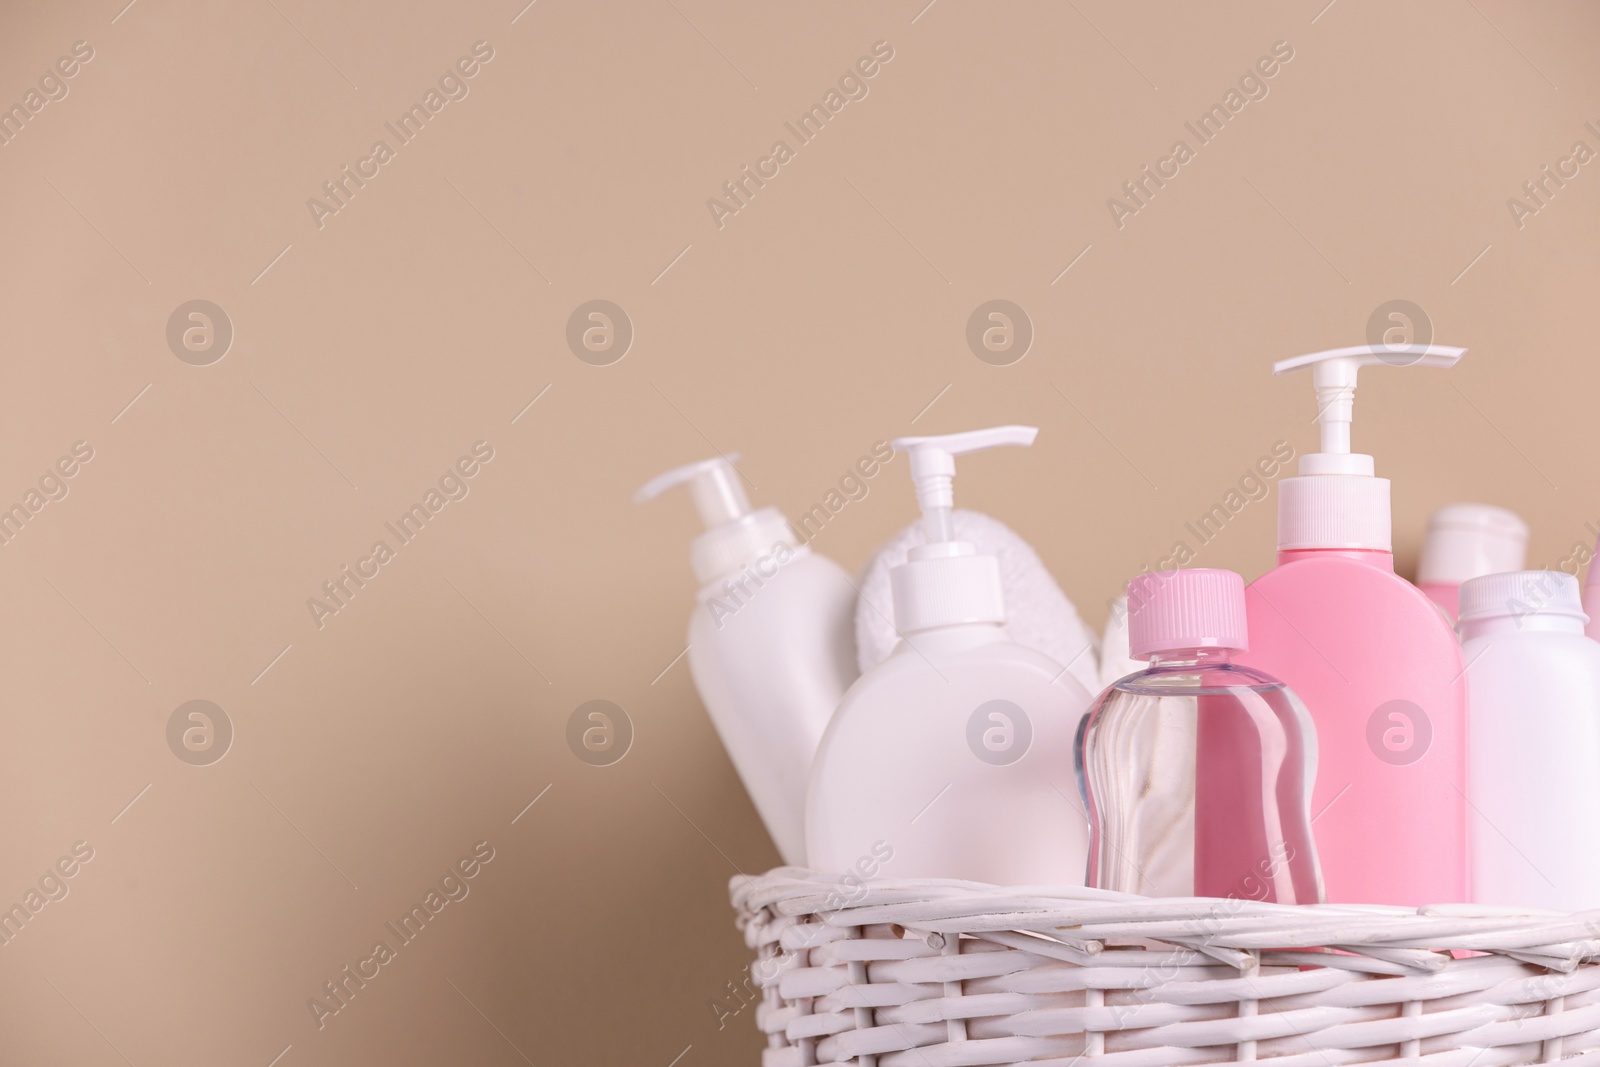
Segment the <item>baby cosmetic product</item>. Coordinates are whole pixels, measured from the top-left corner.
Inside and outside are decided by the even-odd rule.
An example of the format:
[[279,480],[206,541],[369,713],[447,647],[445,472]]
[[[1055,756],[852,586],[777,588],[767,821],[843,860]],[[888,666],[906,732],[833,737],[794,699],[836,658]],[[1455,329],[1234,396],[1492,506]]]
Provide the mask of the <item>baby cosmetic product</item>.
[[837,702],[856,676],[853,640],[854,587],[844,569],[798,542],[785,518],[773,507],[753,510],[733,464],[736,456],[715,458],[669,470],[640,489],[635,498],[640,504],[677,485],[687,485],[706,528],[691,544],[691,563],[700,588],[688,630],[688,662],[694,682],[734,766],[786,864],[804,866],[804,795],[812,757]]
[[1476,503],[1453,503],[1438,509],[1430,519],[1418,566],[1417,585],[1454,620],[1457,615],[1458,589],[1463,582],[1484,575],[1522,570],[1525,566],[1529,531],[1525,522],[1513,512],[1503,508]]
[[[957,508],[951,512],[952,540],[972,543],[980,555],[992,555],[998,560],[1007,617],[1006,628],[1014,642],[1044,653],[1068,668],[1090,693],[1099,691],[1100,685],[1094,637],[1033,547],[1002,522],[980,512]],[[900,639],[891,615],[883,606],[891,602],[891,571],[906,562],[912,549],[927,542],[925,525],[918,521],[906,527],[877,552],[861,576],[856,617],[858,663],[863,674],[886,658]]]
[[1094,887],[1148,895],[1221,897],[1292,904],[1321,902],[1322,888],[1309,808],[1317,761],[1316,737],[1304,705],[1283,683],[1231,659],[1248,644],[1243,579],[1229,570],[1188,569],[1142,574],[1129,583],[1129,640],[1132,656],[1149,661],[1147,669],[1120,679],[1101,695],[1091,711],[1082,744],[1092,826],[1088,882]]
[[1600,541],[1597,541],[1596,551],[1587,573],[1582,593],[1584,610],[1589,619],[1586,629],[1587,636],[1600,642]]
[[885,846],[894,850],[890,873],[898,877],[943,877],[1012,885],[1040,883],[1083,884],[1089,831],[1074,779],[1072,741],[1090,695],[1062,664],[1009,638],[999,561],[951,535],[955,456],[1001,445],[1030,445],[1038,432],[1033,427],[1007,426],[944,436],[903,438],[892,444],[907,453],[927,536],[892,573],[893,617],[903,638],[888,658],[861,677],[843,698],[817,752],[808,792],[806,829],[809,866],[824,873],[844,872]]
[[1329,903],[1419,905],[1467,901],[1466,712],[1467,684],[1460,645],[1445,615],[1417,587],[1395,575],[1391,547],[1390,482],[1375,476],[1372,456],[1351,453],[1350,429],[1358,369],[1388,365],[1448,368],[1458,361],[1463,349],[1411,345],[1343,348],[1286,360],[1274,366],[1277,374],[1310,367],[1316,394],[1322,449],[1299,459],[1299,475],[1279,482],[1278,565],[1246,588],[1249,648],[1238,660],[1288,685],[1306,704],[1316,728],[1320,759],[1313,797],[1314,829]]
[[1479,903],[1576,911],[1600,908],[1600,849],[1595,848],[1594,833],[1600,822],[1600,645],[1583,634],[1585,618],[1576,577],[1559,571],[1522,571],[1474,578],[1460,587],[1460,628],[1471,687],[1469,718],[1469,784],[1473,899]]

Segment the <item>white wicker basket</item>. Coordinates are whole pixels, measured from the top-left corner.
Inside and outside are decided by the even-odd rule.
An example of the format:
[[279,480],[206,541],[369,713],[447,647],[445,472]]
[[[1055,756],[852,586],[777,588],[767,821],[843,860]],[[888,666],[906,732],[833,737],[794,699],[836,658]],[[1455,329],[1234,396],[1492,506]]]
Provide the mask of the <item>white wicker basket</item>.
[[953,1067],[1016,1063],[1118,1067],[1174,1067],[1181,1064],[1269,1062],[1278,1067],[1404,1062],[1450,1067],[1600,1062],[1600,912],[1566,915],[1455,905],[1419,909],[1336,906],[1288,906],[1232,900],[1140,898],[1077,888],[1001,888],[959,881],[883,879],[855,887],[796,868],[781,868],[760,877],[735,877],[730,890],[747,942],[758,954],[750,974],[763,993],[755,1018],[769,1040],[763,1067],[845,1063],[891,1067]]

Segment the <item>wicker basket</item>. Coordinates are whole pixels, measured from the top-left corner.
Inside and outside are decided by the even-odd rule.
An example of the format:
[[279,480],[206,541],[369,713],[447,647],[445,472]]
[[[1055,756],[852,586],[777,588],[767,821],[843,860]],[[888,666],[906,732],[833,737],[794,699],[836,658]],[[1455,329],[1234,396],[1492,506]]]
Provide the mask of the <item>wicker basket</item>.
[[1001,888],[959,881],[882,879],[856,886],[791,867],[734,879],[730,890],[747,943],[758,954],[750,973],[762,996],[755,1018],[769,1040],[763,1067],[792,1067],[837,1062],[889,1067],[952,1067],[1016,1063],[1124,1067],[1269,1061],[1276,1067],[1399,1062],[1457,1067],[1600,1062],[1600,912],[1568,915],[1455,905],[1419,909],[1337,906],[1286,906],[1234,900],[1140,898],[1077,888]]

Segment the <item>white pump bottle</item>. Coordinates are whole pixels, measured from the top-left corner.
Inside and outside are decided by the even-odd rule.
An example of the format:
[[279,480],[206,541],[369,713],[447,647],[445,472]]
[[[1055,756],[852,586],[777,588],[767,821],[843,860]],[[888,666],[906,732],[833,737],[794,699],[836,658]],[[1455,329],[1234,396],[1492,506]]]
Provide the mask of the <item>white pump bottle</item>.
[[807,843],[810,866],[821,872],[841,874],[892,849],[886,867],[893,877],[954,877],[1011,886],[1034,883],[1084,884],[1089,831],[1074,777],[1073,738],[1091,697],[1071,673],[1047,656],[1009,640],[997,559],[950,538],[954,456],[1001,445],[1031,445],[1037,429],[1009,426],[937,437],[902,438],[892,444],[907,453],[927,531],[927,543],[912,549],[909,560],[891,571],[894,620],[903,638],[890,655],[849,689],[829,725],[813,766],[807,800]]
[[676,486],[686,484],[707,529],[691,542],[691,564],[701,587],[689,624],[687,656],[693,680],[734,766],[786,865],[805,866],[803,819],[806,782],[814,751],[842,694],[857,675],[853,631],[856,591],[840,566],[799,543],[785,518],[771,506],[754,511],[733,467],[737,454],[693,463],[662,474],[637,491],[635,502],[643,503]]

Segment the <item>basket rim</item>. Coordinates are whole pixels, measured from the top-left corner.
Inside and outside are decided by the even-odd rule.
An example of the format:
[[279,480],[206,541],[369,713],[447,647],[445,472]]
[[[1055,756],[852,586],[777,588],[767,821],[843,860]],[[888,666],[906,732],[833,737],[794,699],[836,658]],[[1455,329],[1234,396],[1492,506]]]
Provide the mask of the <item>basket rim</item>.
[[730,897],[743,925],[812,917],[829,927],[847,928],[891,924],[931,934],[1015,934],[1054,941],[1091,956],[1122,942],[1157,941],[1226,959],[1245,969],[1258,965],[1263,951],[1276,958],[1300,950],[1342,950],[1375,957],[1413,973],[1439,969],[1455,954],[1487,953],[1510,956],[1565,972],[1600,956],[1600,910],[1567,913],[1538,909],[1466,904],[1443,904],[1418,907],[1336,904],[1289,905],[1227,898],[1183,897],[1157,898],[1065,885],[998,886],[954,879],[899,878],[849,879],[797,867],[779,867],[758,876],[738,875],[729,880]]

